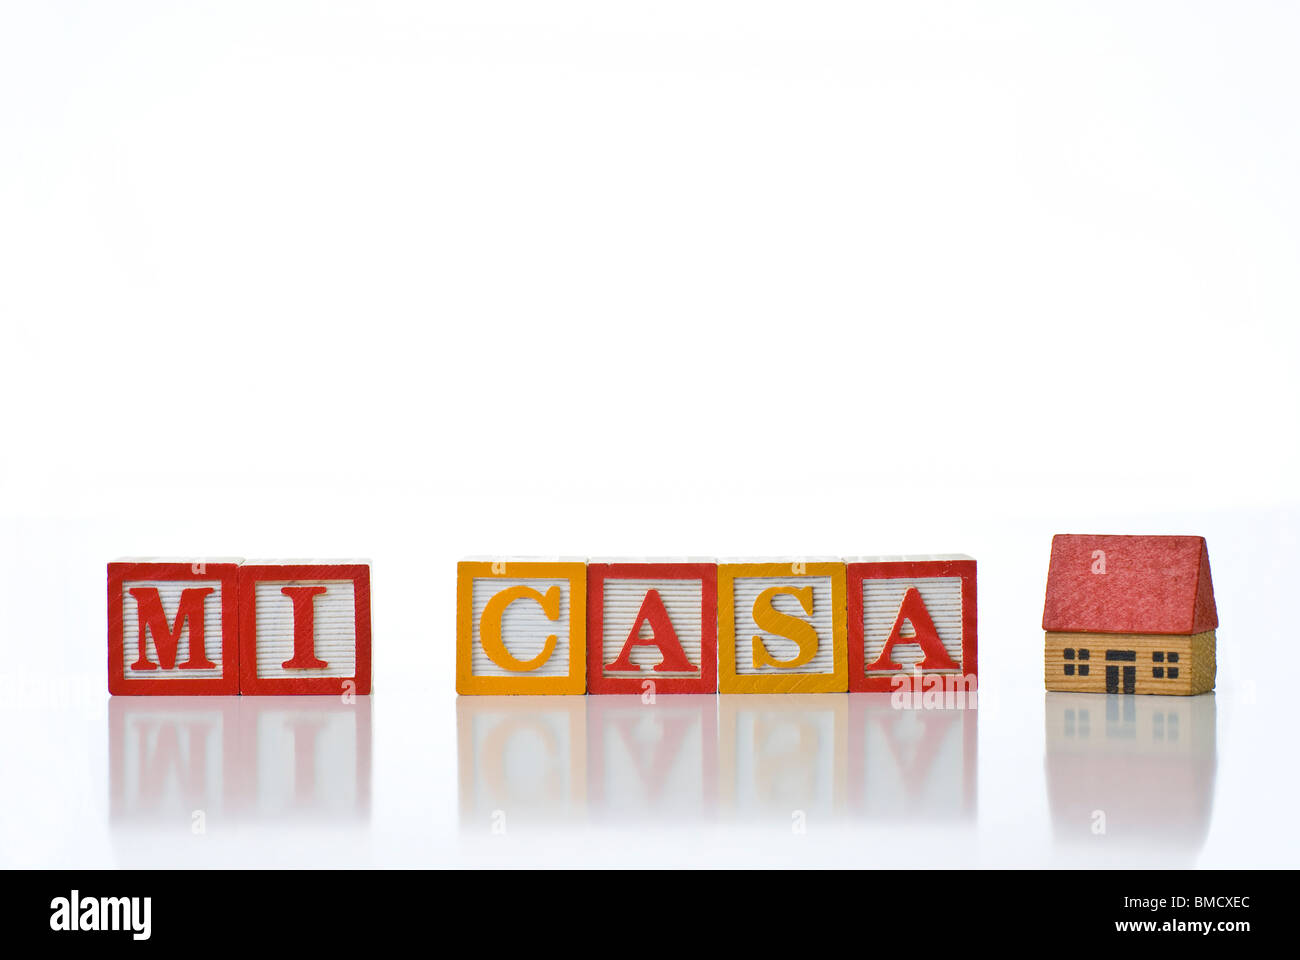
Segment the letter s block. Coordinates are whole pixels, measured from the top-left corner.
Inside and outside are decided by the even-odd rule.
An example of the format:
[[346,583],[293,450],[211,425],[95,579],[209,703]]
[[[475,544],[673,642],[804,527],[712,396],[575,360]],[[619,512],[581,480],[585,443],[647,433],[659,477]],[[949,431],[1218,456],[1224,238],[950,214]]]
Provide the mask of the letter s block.
[[239,691],[238,665],[237,584],[238,561],[141,561],[115,561],[107,567],[109,693],[116,695],[236,695]]
[[718,565],[719,627],[719,693],[822,693],[845,692],[848,682],[845,583],[844,563],[791,561],[763,563],[726,563]]
[[922,689],[907,688],[918,694],[931,689],[974,692],[976,688],[976,561],[968,556],[955,555],[938,557],[858,558],[847,565],[848,589],[849,691],[890,692],[905,678],[909,683],[919,674],[923,680]]
[[462,561],[458,566],[457,599],[457,693],[466,694],[584,694],[586,690],[586,566],[584,562],[490,561]]
[[371,643],[370,566],[364,561],[325,561],[313,563],[248,562],[239,568],[240,693],[247,695],[274,694],[307,695],[368,695],[371,691]]
[[593,694],[695,693],[710,694],[717,693],[717,566],[713,563],[628,562],[624,563],[593,563],[588,565],[588,691]]

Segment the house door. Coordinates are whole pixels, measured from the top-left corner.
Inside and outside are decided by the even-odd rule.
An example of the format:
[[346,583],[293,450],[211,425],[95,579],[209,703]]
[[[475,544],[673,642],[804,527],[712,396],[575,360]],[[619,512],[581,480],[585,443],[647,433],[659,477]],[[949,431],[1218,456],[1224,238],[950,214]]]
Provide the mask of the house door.
[[1106,655],[1106,661],[1130,661],[1127,664],[1108,662],[1105,669],[1106,693],[1119,693],[1122,678],[1122,690],[1126,695],[1135,693],[1136,674],[1135,651],[1107,650]]

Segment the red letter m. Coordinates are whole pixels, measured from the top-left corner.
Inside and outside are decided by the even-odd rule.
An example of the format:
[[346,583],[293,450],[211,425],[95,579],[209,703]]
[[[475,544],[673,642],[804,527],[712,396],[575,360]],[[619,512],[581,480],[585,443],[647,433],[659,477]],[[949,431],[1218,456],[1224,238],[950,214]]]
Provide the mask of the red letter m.
[[[132,588],[128,591],[136,601],[138,610],[139,644],[138,660],[131,667],[135,670],[174,669],[180,638],[188,619],[190,629],[189,640],[189,658],[179,669],[211,669],[217,666],[206,658],[204,630],[204,605],[206,596],[214,592],[213,587],[182,589],[174,625],[168,625],[157,587]],[[149,661],[147,649],[147,633],[152,633],[159,664]]]

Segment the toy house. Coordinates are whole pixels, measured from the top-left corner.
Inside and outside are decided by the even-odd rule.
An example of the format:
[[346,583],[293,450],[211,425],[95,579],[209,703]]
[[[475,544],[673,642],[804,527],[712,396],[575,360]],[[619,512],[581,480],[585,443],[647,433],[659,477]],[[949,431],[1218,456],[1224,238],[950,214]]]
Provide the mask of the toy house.
[[1215,629],[1218,623],[1206,545],[1202,537],[1057,535],[1053,540],[1043,616],[1046,689],[1055,691],[1190,695],[1211,691],[1215,681]]

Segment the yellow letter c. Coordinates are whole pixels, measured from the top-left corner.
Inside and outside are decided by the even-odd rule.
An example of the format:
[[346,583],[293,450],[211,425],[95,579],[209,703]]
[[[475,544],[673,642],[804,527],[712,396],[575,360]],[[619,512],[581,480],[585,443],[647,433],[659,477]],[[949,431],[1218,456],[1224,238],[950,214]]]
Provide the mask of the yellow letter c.
[[507,608],[516,600],[527,598],[536,600],[549,620],[555,621],[560,619],[561,588],[553,584],[544,595],[529,586],[517,585],[500,591],[488,601],[480,620],[480,639],[484,650],[492,661],[502,668],[514,672],[526,672],[534,670],[546,663],[553,653],[557,643],[557,637],[554,633],[547,637],[542,650],[538,655],[526,662],[516,659],[505,646],[501,634],[501,622]]

